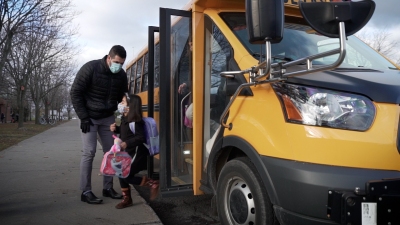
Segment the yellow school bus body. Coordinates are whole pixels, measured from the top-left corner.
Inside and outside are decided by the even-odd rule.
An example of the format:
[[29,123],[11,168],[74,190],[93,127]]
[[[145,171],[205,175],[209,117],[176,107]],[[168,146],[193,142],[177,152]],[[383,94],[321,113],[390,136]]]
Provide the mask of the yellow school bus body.
[[[240,70],[245,70],[259,64],[258,60],[250,54],[243,44],[220,16],[224,12],[245,12],[245,0],[195,0],[190,2],[183,9],[191,12],[191,35],[193,43],[192,70],[193,131],[193,143],[187,145],[192,150],[190,161],[192,165],[192,187],[194,195],[204,194],[207,184],[213,194],[217,194],[217,188],[221,172],[226,165],[235,158],[249,158],[257,168],[257,172],[261,174],[263,188],[271,200],[275,214],[281,223],[285,224],[285,216],[292,219],[306,218],[297,224],[309,224],[310,220],[318,224],[337,224],[329,220],[330,215],[326,216],[328,192],[317,205],[308,205],[302,202],[280,198],[279,195],[295,192],[303,196],[297,198],[306,201],[313,197],[313,193],[307,193],[303,188],[299,191],[295,185],[299,183],[306,187],[323,185],[323,181],[314,179],[324,177],[323,172],[319,177],[311,175],[319,171],[306,171],[312,167],[326,169],[326,179],[336,180],[349,179],[346,175],[335,171],[349,171],[353,177],[358,171],[368,178],[368,172],[398,176],[400,169],[400,156],[397,144],[399,123],[400,108],[399,104],[373,101],[375,109],[375,117],[370,128],[364,131],[358,131],[291,123],[286,120],[284,106],[269,82],[248,87],[253,92],[251,96],[237,96],[229,109],[229,114],[226,118],[226,124],[233,124],[231,129],[221,127],[223,130],[221,140],[239,139],[254,150],[254,155],[248,155],[249,149],[240,149],[240,145],[227,145],[219,149],[213,148],[211,152],[218,151],[220,155],[214,157],[212,162],[214,171],[207,171],[210,166],[204,168],[207,143],[204,139],[205,121],[204,113],[206,89],[205,78],[208,54],[205,38],[207,34],[205,30],[205,17],[209,18],[221,31],[233,49],[233,57]],[[267,165],[262,164],[269,160],[280,160],[306,168],[293,180],[287,179],[282,172],[279,182],[286,182],[285,190],[274,189],[281,186],[275,184]],[[284,5],[286,19],[292,23],[306,24],[297,6],[297,1],[291,0]],[[154,104],[160,104],[160,90],[157,86],[154,90]],[[346,187],[332,185],[331,189],[338,188],[352,189],[365,187],[346,186]],[[147,105],[147,92],[140,92],[144,105]],[[128,67],[129,67],[147,52],[147,47],[138,56]],[[155,111],[154,117],[159,121],[159,112]],[[249,75],[245,74],[245,79],[250,82]],[[324,76],[320,72],[313,76]],[[384,179],[392,177],[381,177]]]

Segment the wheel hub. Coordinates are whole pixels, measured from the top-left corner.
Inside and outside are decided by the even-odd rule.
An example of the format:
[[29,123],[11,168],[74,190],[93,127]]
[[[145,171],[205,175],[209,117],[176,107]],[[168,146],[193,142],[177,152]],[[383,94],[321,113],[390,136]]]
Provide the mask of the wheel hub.
[[251,225],[255,224],[255,206],[253,196],[247,184],[243,180],[239,179],[234,179],[230,184],[228,198],[229,213],[231,214],[231,218],[233,218],[235,224],[246,224]]

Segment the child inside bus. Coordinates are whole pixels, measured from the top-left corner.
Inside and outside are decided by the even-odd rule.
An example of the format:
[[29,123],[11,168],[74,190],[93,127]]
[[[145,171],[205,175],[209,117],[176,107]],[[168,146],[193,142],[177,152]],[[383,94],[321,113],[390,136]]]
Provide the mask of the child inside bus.
[[[115,124],[110,125],[110,130],[120,134],[120,138],[122,142],[120,146],[122,150],[128,152],[133,159],[131,166],[130,173],[127,178],[119,178],[123,199],[120,203],[115,206],[118,209],[120,209],[132,206],[132,202],[130,185],[128,184],[139,185],[143,179],[134,175],[138,174],[141,171],[147,169],[147,157],[149,153],[148,149],[143,145],[146,141],[145,136],[145,125],[142,119],[142,103],[141,98],[137,95],[131,95],[129,97],[124,95],[122,102],[118,106],[118,111],[122,114],[120,127]],[[134,132],[130,129],[129,124],[134,122],[135,130]]]

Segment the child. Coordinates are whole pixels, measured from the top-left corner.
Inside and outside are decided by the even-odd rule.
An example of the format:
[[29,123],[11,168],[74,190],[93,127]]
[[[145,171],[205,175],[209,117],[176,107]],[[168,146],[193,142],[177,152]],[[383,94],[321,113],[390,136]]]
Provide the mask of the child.
[[[116,205],[117,210],[134,205],[132,203],[131,193],[129,184],[137,185],[141,183],[142,178],[134,176],[139,172],[147,168],[147,157],[149,154],[148,149],[142,144],[146,142],[145,135],[145,125],[142,119],[142,105],[141,98],[136,95],[131,95],[128,97],[124,96],[122,101],[118,107],[118,109],[122,115],[120,127],[115,124],[110,125],[110,130],[120,134],[120,139],[123,141],[120,145],[122,150],[126,151],[133,159],[131,166],[130,173],[127,178],[119,178],[123,197],[123,201]],[[135,122],[135,133],[132,132],[129,126],[130,122]]]

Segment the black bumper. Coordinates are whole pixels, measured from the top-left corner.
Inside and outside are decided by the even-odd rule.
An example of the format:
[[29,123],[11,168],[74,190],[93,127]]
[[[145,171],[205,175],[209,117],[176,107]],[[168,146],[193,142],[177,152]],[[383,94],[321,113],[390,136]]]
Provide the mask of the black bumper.
[[386,179],[384,180],[380,180],[370,181],[366,183],[365,192],[358,189],[353,191],[333,190],[328,190],[328,200],[327,217],[340,224],[346,224],[359,225],[367,223],[368,224],[400,224],[400,179]]
[[[269,192],[277,216],[282,225],[291,224],[301,225],[340,224],[361,224],[361,207],[363,202],[377,202],[377,210],[381,210],[377,216],[381,219],[385,219],[392,220],[391,224],[400,224],[397,220],[391,218],[400,218],[400,213],[393,203],[387,203],[388,208],[382,205],[389,201],[395,202],[399,202],[399,187],[395,187],[396,191],[386,192],[376,191],[388,185],[389,180],[381,180],[387,178],[400,178],[400,172],[392,171],[342,167],[314,164],[268,157],[263,156],[261,159],[263,165],[266,170],[265,176],[269,176],[269,181],[264,182],[266,186],[270,185],[266,190],[274,190]],[[390,209],[393,216],[388,216],[381,213]],[[353,207],[347,206],[347,200],[355,202]],[[385,202],[378,203],[380,196]],[[391,186],[398,185],[397,179]],[[357,187],[359,191],[358,195],[354,193]],[[352,210],[349,217],[346,210]],[[387,223],[376,223],[379,224],[389,224]],[[349,200],[349,196],[354,196]],[[364,201],[362,197],[367,197]],[[374,192],[371,191],[373,186]]]

